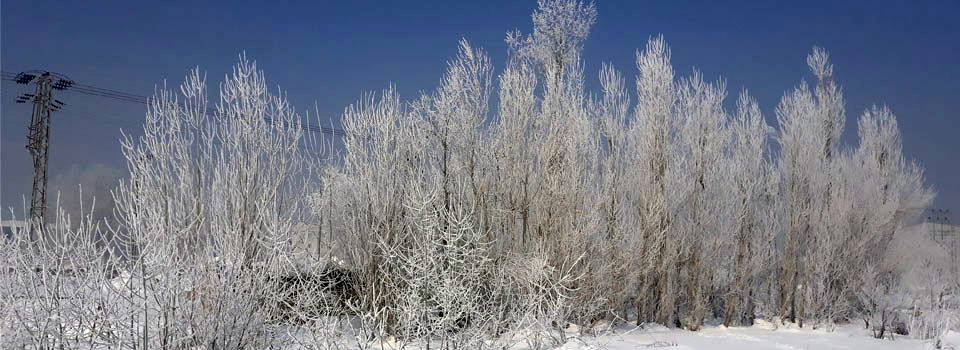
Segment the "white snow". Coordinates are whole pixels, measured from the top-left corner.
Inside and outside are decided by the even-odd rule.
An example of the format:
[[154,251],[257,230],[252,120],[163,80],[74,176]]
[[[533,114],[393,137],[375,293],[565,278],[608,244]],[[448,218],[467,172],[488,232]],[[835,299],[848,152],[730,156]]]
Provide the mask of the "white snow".
[[[751,327],[708,326],[699,331],[667,328],[659,325],[647,325],[642,328],[621,326],[597,336],[579,335],[574,331],[580,328],[574,324],[565,328],[566,342],[558,347],[545,347],[545,349],[570,350],[633,350],[644,349],[689,350],[828,350],[842,349],[857,350],[916,350],[936,349],[934,341],[915,339],[905,336],[897,336],[892,339],[875,339],[862,326],[851,324],[835,326],[831,329],[798,328],[794,325],[778,326],[773,323],[762,321]],[[367,342],[363,348],[387,350],[412,349],[426,349],[422,341],[405,343],[391,337],[382,341],[378,340]],[[960,349],[960,333],[950,331],[942,337],[941,349]],[[522,340],[523,334],[515,334],[521,337],[513,340],[510,350],[530,350],[530,343]],[[347,348],[358,343],[345,342]],[[307,349],[296,345],[293,349]],[[440,348],[436,344],[430,348]]]
[[[934,349],[934,343],[929,340],[920,340],[903,337],[882,340],[873,338],[861,327],[854,325],[839,326],[833,330],[788,328],[772,329],[765,324],[751,327],[734,327],[712,326],[696,332],[677,329],[670,329],[660,326],[644,328],[622,329],[596,337],[576,337],[569,340],[557,349],[572,350],[589,350],[600,349],[611,350],[656,349],[709,350],[810,349],[874,349],[878,350],[895,349]],[[960,334],[951,331],[944,338],[943,349],[960,349]]]

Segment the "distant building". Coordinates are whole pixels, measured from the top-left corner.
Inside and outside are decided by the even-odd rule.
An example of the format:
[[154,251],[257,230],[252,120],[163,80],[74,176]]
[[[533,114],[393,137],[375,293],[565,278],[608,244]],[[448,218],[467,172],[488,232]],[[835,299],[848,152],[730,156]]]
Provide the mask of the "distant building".
[[923,224],[924,227],[930,234],[933,239],[940,242],[957,240],[960,236],[960,226],[942,222],[925,221]]
[[949,209],[935,208],[929,208],[924,211],[924,217],[923,224],[933,238],[939,242],[943,243],[947,241],[953,242],[960,233],[960,226],[954,225],[951,221],[951,213]]
[[931,239],[939,244],[950,256],[951,266],[960,266],[960,260],[957,259],[960,258],[960,226],[954,225],[945,220],[929,220],[922,223],[923,228],[929,235]]

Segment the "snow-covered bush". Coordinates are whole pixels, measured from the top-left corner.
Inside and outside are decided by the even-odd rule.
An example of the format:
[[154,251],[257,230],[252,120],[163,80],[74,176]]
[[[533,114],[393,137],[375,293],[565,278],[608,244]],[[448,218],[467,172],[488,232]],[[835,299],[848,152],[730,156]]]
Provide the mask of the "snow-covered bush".
[[289,244],[302,234],[302,224],[309,223],[303,193],[311,192],[315,184],[314,167],[320,164],[313,140],[304,134],[301,117],[293,111],[282,96],[269,94],[264,77],[255,64],[242,57],[240,62],[222,84],[215,104],[208,103],[206,81],[199,72],[192,73],[177,92],[160,90],[148,109],[143,136],[138,139],[126,138],[121,142],[130,174],[116,192],[118,220],[117,234],[131,251],[130,271],[142,284],[138,297],[147,300],[138,311],[143,318],[141,337],[134,340],[141,344],[175,344],[221,348],[244,348],[265,346],[270,340],[266,328],[276,293],[268,281],[292,270],[298,248]]
[[448,200],[449,208],[445,208],[437,194],[416,190],[407,200],[409,212],[406,227],[395,245],[380,241],[379,253],[388,257],[385,262],[397,274],[389,288],[395,289],[395,300],[391,300],[395,312],[397,334],[405,339],[422,338],[439,341],[439,347],[445,349],[478,346],[472,342],[484,340],[482,336],[470,336],[477,332],[483,335],[481,326],[490,326],[490,295],[486,293],[493,263],[487,252],[489,248],[482,228],[473,217],[473,210],[463,203],[463,191],[458,191]]
[[[310,224],[303,193],[313,192],[315,166],[320,165],[319,154],[312,154],[315,143],[303,134],[300,118],[282,98],[269,94],[263,77],[254,64],[243,59],[222,85],[217,105],[208,105],[206,83],[198,71],[190,75],[177,93],[161,89],[147,111],[143,137],[121,141],[129,172],[114,193],[116,221],[106,232],[89,213],[72,224],[61,209],[56,221],[41,226],[35,223],[40,240],[32,241],[24,235],[5,243],[7,267],[0,284],[3,298],[2,347],[71,348],[104,346],[126,348],[160,347],[263,348],[277,342],[276,316],[284,313],[280,306],[290,304],[289,288],[278,287],[276,281],[297,271],[305,254],[291,242],[302,242],[304,224]],[[326,299],[306,293],[314,305]],[[324,275],[314,271],[314,281]]]
[[3,269],[0,273],[0,312],[0,347],[41,349],[56,348],[91,348],[121,344],[125,338],[126,324],[132,316],[126,302],[128,297],[122,285],[114,283],[122,264],[112,242],[106,239],[101,227],[91,219],[94,208],[84,208],[82,203],[78,209],[87,214],[73,220],[58,204],[54,220],[39,228],[33,222],[36,240],[25,232],[1,243]]

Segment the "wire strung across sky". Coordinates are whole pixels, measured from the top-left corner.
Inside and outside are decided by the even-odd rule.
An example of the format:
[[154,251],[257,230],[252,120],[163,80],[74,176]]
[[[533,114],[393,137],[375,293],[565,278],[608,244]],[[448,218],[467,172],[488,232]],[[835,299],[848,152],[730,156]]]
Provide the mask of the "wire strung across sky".
[[[75,92],[88,95],[112,99],[121,101],[146,105],[150,103],[150,97],[125,92],[116,90],[97,87],[91,85],[74,82],[69,91]],[[323,133],[338,136],[344,136],[346,132],[341,129],[330,127],[312,125],[305,123],[301,125],[305,130],[317,133]],[[16,74],[8,71],[0,71],[0,76],[1,80],[16,81]],[[269,118],[264,118],[269,122],[274,122]]]

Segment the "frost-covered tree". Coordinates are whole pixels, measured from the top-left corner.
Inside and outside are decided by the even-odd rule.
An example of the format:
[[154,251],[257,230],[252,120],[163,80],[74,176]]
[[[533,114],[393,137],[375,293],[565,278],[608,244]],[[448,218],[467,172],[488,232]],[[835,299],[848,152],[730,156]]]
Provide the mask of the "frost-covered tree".
[[602,254],[609,260],[608,267],[594,271],[599,285],[605,290],[604,296],[607,300],[607,311],[617,318],[626,319],[637,288],[639,262],[638,253],[640,238],[634,232],[637,222],[630,203],[631,184],[634,174],[629,172],[629,163],[635,158],[628,134],[631,102],[623,77],[611,65],[604,65],[599,76],[603,95],[597,100],[592,100],[589,108],[595,116],[598,125],[600,146],[598,176],[600,186],[597,193],[597,205]]
[[508,34],[506,41],[517,54],[524,57],[528,57],[538,62],[549,87],[559,87],[564,75],[578,64],[580,52],[585,41],[596,18],[596,10],[593,4],[585,4],[578,0],[538,0],[538,6],[532,15],[534,30],[531,35],[524,37],[516,32]]
[[535,93],[538,80],[532,64],[527,60],[514,56],[499,77],[499,96],[498,115],[492,137],[492,164],[491,185],[499,196],[498,200],[501,207],[508,214],[491,228],[497,231],[501,246],[507,246],[511,250],[519,251],[532,242],[531,223],[532,207],[537,191],[539,181],[533,160],[535,155],[535,142],[534,135],[538,126],[535,122],[539,107],[538,99]]
[[483,134],[480,128],[484,122],[488,111],[491,82],[491,67],[490,62],[483,50],[474,50],[464,39],[460,44],[460,48],[457,58],[449,63],[447,71],[440,86],[434,94],[422,97],[414,103],[412,112],[415,118],[422,123],[427,139],[423,146],[439,150],[432,161],[440,172],[442,187],[442,204],[448,208],[455,178],[461,177],[470,183],[471,194],[477,201],[485,193],[481,179],[484,168],[481,144]]
[[674,174],[668,172],[674,169],[675,155],[673,137],[679,123],[674,112],[676,97],[673,68],[670,63],[670,52],[662,36],[649,39],[645,50],[637,54],[638,75],[636,80],[637,100],[634,122],[629,130],[634,146],[633,152],[637,158],[632,163],[635,167],[630,172],[637,174],[634,180],[636,192],[632,197],[633,209],[639,219],[638,231],[641,247],[639,253],[642,259],[638,273],[642,276],[637,301],[637,322],[654,319],[664,324],[674,324],[675,318],[674,308],[677,291],[675,265],[679,257],[675,237],[669,237],[671,221],[669,203],[669,190],[674,187],[667,183],[675,179]]
[[320,163],[306,160],[320,153],[310,153],[312,142],[305,137],[301,119],[280,95],[270,94],[256,65],[243,58],[221,85],[218,97],[212,105],[208,99],[206,81],[197,70],[190,75],[177,92],[161,88],[147,111],[143,137],[122,139],[122,146],[130,174],[116,192],[118,223],[115,234],[125,240],[130,260],[127,268],[135,285],[129,285],[135,315],[132,342],[138,346],[207,346],[221,348],[242,348],[264,345],[267,320],[271,313],[272,281],[296,266],[290,262],[300,248],[290,242],[299,241],[309,223],[303,193],[312,192],[312,167]]
[[841,148],[838,141],[843,128],[844,110],[842,94],[833,79],[832,66],[825,51],[815,48],[807,61],[818,82],[813,92],[804,84],[783,98],[777,110],[781,131],[778,139],[781,149],[779,160],[784,221],[779,293],[779,316],[801,322],[806,318],[821,322],[832,322],[875,307],[876,300],[866,295],[882,291],[892,282],[886,260],[886,251],[896,232],[912,221],[932,198],[932,192],[923,185],[922,170],[903,159],[895,118],[888,109],[874,107],[865,112],[859,123],[860,145],[855,151]]
[[[534,32],[523,40],[518,33],[508,34],[507,41],[511,48],[510,74],[502,76],[527,79],[523,90],[514,90],[514,86],[502,86],[501,95],[522,91],[526,96],[506,103],[526,105],[516,110],[500,108],[507,113],[500,116],[502,126],[516,126],[521,121],[529,123],[527,129],[510,129],[504,136],[514,140],[520,139],[530,150],[522,153],[524,157],[513,163],[500,163],[502,168],[519,166],[523,173],[523,196],[529,205],[520,209],[521,233],[524,252],[541,251],[550,257],[550,263],[560,265],[570,257],[590,252],[587,256],[598,260],[587,259],[577,266],[583,273],[606,265],[596,252],[601,249],[594,206],[598,185],[596,180],[599,148],[595,118],[587,109],[590,101],[585,92],[583,68],[580,58],[582,44],[594,21],[596,12],[592,4],[584,4],[578,1],[541,1],[533,15]],[[585,309],[568,311],[584,317],[597,312],[593,306],[598,291],[595,283],[586,283],[577,298],[582,301]],[[494,152],[506,153],[512,146],[498,144],[508,147]],[[503,193],[503,196],[516,198],[516,194]],[[520,116],[531,111],[532,115]]]
[[339,236],[331,236],[331,240],[337,240],[334,251],[344,252],[347,263],[358,270],[360,295],[359,304],[351,306],[366,313],[369,322],[377,325],[371,332],[383,334],[389,331],[387,306],[394,294],[389,285],[393,274],[383,260],[390,257],[380,253],[380,247],[399,244],[407,209],[400,200],[409,194],[409,181],[423,172],[423,164],[428,162],[417,146],[422,136],[412,125],[412,121],[405,117],[406,109],[400,101],[396,91],[391,87],[378,95],[370,94],[345,110],[342,121],[345,133],[343,164],[325,169],[323,182],[329,186],[324,190],[336,193],[315,204],[315,209],[326,214],[331,233],[339,233]]
[[[835,202],[832,197],[839,192],[836,188],[839,140],[845,119],[842,94],[833,79],[832,68],[826,52],[819,48],[815,48],[807,58],[807,63],[817,79],[817,86],[812,92],[805,82],[783,97],[776,111],[780,131],[777,140],[780,146],[779,166],[782,178],[785,224],[780,281],[779,313],[781,317],[802,323],[807,300],[804,288],[817,288],[813,279],[826,277],[827,272],[814,264],[829,264],[828,259],[814,254],[832,254],[828,247],[833,241],[835,231],[827,219]],[[811,273],[821,272],[817,277],[811,277]]]
[[877,329],[877,336],[882,338],[889,324],[891,310],[896,304],[893,296],[901,291],[900,280],[902,276],[898,265],[905,262],[890,257],[894,254],[890,249],[901,235],[913,235],[909,231],[923,209],[929,205],[933,197],[932,191],[923,185],[923,171],[903,157],[901,142],[896,118],[888,108],[874,106],[865,111],[858,121],[860,144],[851,156],[845,170],[850,189],[850,208],[847,220],[849,238],[843,248],[847,253],[846,271],[854,305],[870,327],[871,321]]
[[862,196],[857,201],[872,207],[863,209],[860,220],[869,226],[862,228],[869,234],[865,239],[865,262],[872,264],[879,263],[885,255],[894,235],[904,224],[911,223],[933,199],[933,192],[923,184],[923,170],[904,157],[896,118],[888,108],[874,106],[863,113],[858,122],[858,130],[860,137],[860,144],[852,156],[854,164],[860,171],[855,192]]
[[728,143],[727,128],[728,117],[722,103],[726,96],[725,85],[722,81],[715,84],[706,83],[696,70],[691,77],[682,80],[678,89],[677,113],[682,123],[676,135],[677,141],[677,193],[671,206],[675,214],[675,239],[679,240],[682,278],[685,287],[683,293],[688,301],[684,312],[687,316],[683,322],[686,328],[695,330],[700,328],[706,315],[711,276],[707,269],[718,262],[715,256],[718,241],[716,232],[720,231],[725,204],[719,199],[724,195],[721,181],[723,174],[721,166]]
[[728,230],[718,251],[727,259],[722,265],[732,266],[731,275],[719,278],[728,284],[723,323],[727,326],[751,322],[754,315],[757,296],[761,293],[757,288],[762,267],[771,261],[773,251],[772,240],[775,227],[771,226],[774,211],[773,172],[767,143],[773,131],[766,123],[755,100],[743,91],[738,100],[736,113],[730,125],[731,135],[729,153],[724,169],[728,177],[725,203],[729,203],[728,210],[725,214],[728,219]]

